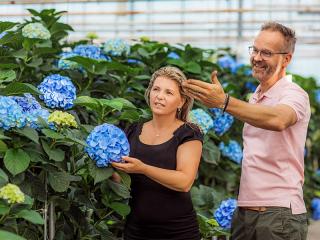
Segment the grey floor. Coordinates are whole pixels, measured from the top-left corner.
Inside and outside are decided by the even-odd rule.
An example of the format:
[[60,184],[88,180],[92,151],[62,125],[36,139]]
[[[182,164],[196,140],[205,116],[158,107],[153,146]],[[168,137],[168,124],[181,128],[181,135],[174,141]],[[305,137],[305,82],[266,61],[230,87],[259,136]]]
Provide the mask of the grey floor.
[[308,236],[307,240],[320,240],[320,221],[313,221],[309,226],[308,232]]

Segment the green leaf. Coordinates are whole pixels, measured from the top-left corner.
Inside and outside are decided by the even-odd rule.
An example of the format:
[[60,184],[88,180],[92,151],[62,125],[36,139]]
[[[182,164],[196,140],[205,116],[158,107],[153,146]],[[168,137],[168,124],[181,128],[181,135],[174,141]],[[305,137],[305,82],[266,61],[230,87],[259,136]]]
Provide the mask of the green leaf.
[[14,70],[0,70],[0,83],[5,82],[10,82],[16,79],[16,74]]
[[15,132],[19,133],[19,134],[24,136],[28,138],[38,144],[39,144],[39,139],[38,132],[34,129],[27,127],[20,129],[16,129]]
[[65,137],[65,136],[61,134],[54,131],[55,130],[47,129],[43,129],[41,130],[44,135],[50,138],[58,140],[56,139],[64,139]]
[[0,132],[0,139],[3,140],[10,140],[11,138],[4,135],[2,135],[4,134]]
[[0,69],[14,69],[19,68],[19,65],[18,64],[10,63],[0,63]]
[[210,225],[214,227],[218,227],[219,226],[218,222],[214,219],[208,219],[206,222]]
[[34,16],[40,16],[40,13],[33,9],[26,9]]
[[16,58],[25,59],[26,59],[27,55],[28,57],[28,53],[25,49],[21,49],[16,51],[11,53],[12,56]]
[[185,70],[189,72],[197,74],[201,74],[201,66],[195,62],[188,62],[184,67]]
[[39,213],[33,210],[27,210],[25,209],[17,213],[17,217],[22,218],[34,224],[38,224],[42,225],[44,224],[44,220],[43,219]]
[[6,173],[0,168],[0,185],[3,185],[7,183],[8,181],[8,177]]
[[84,106],[90,108],[92,110],[98,111],[100,107],[100,103],[97,99],[89,97],[90,96],[79,96],[72,102],[76,105]]
[[120,184],[113,181],[109,179],[108,178],[107,182],[110,188],[118,195],[123,198],[129,198],[130,196],[130,192],[128,188],[123,184]]
[[126,204],[118,202],[114,202],[112,203],[111,203],[109,207],[116,211],[119,214],[124,217],[128,215],[130,212],[130,207]]
[[136,109],[136,106],[128,100],[123,98],[113,98],[112,101],[117,102],[123,103],[122,104],[124,109],[125,108]]
[[51,171],[50,173],[49,171],[49,175],[48,179],[51,187],[57,192],[65,192],[68,188],[70,184],[70,177],[68,173],[64,172]]
[[149,58],[149,54],[144,48],[140,48],[139,47],[138,52],[141,56],[145,58]]
[[203,150],[202,157],[204,161],[210,164],[212,164],[217,165],[220,160],[221,154],[219,149],[213,142],[213,141],[208,140],[210,141],[205,142],[204,147],[203,145]]
[[74,143],[77,143],[85,147],[87,146],[87,143],[84,141],[80,139],[74,138],[76,137],[69,136],[65,138],[67,140]]
[[123,107],[123,103],[119,101],[112,99],[113,100],[105,99],[98,99],[99,103],[104,107],[106,106],[110,107],[119,111],[121,111]]
[[121,115],[119,119],[122,120],[127,120],[131,122],[135,122],[139,120],[140,116],[138,112],[135,110],[128,110],[124,111]]
[[130,175],[122,171],[118,171],[116,172],[120,175],[122,183],[129,189],[131,188],[131,180]]
[[74,31],[72,27],[70,25],[62,23],[57,22],[53,24],[50,29],[51,34],[54,34],[61,31]]
[[5,95],[20,95],[24,93],[28,93],[37,95],[42,93],[36,88],[36,87],[30,84],[26,83],[17,82],[13,82],[6,86],[7,87],[3,89],[2,92]]
[[28,66],[31,67],[37,67],[43,63],[43,62],[42,58],[38,58],[34,57],[36,58],[32,58],[32,61],[25,64]]
[[1,21],[0,24],[0,33],[1,33],[12,28],[18,24],[20,23],[16,23],[7,21]]
[[26,239],[20,236],[10,232],[2,230],[0,230],[0,239],[7,240],[26,240]]
[[14,175],[16,175],[24,171],[28,168],[30,161],[30,157],[24,150],[20,149],[9,149],[6,153],[4,157],[4,162],[5,166],[8,170],[8,171]]
[[7,214],[11,211],[10,210],[9,206],[0,204],[0,216],[3,215]]
[[65,156],[65,154],[63,150],[61,149],[54,149],[50,148],[50,147],[47,142],[43,141],[41,141],[43,148],[46,153],[49,157],[49,159],[59,162],[62,162],[64,160]]
[[0,153],[5,152],[6,152],[8,148],[6,144],[6,143],[1,140],[0,141]]
[[90,161],[89,164],[89,171],[90,175],[94,178],[94,184],[96,184],[105,180],[112,176],[113,171],[114,172],[113,168],[109,167],[105,168],[99,168],[92,162],[94,161]]

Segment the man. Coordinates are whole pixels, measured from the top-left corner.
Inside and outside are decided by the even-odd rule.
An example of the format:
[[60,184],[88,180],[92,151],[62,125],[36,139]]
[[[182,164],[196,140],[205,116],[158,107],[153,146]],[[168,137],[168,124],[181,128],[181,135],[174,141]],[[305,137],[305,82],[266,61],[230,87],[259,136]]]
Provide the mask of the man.
[[212,85],[198,80],[190,80],[184,85],[192,96],[211,108],[220,108],[244,122],[243,137],[244,148],[243,153],[242,170],[238,200],[238,207],[234,214],[231,231],[233,240],[270,240],[274,239],[299,240],[306,239],[307,229],[307,218],[303,195],[302,187],[304,180],[304,149],[310,113],[310,106],[308,94],[296,84],[291,81],[291,76],[286,74],[286,69],[293,56],[296,40],[294,31],[276,22],[270,22],[263,25],[253,44],[249,49],[252,74],[260,83],[248,103],[232,97],[225,93],[216,76],[215,71],[212,75]]

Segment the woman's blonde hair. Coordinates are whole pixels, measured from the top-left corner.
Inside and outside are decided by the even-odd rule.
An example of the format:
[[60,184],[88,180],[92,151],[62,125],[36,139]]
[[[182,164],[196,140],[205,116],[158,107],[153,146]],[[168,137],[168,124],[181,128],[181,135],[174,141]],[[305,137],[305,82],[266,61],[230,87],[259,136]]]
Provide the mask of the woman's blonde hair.
[[150,92],[154,84],[154,81],[159,77],[166,77],[176,82],[178,85],[181,97],[185,100],[185,101],[181,109],[177,109],[176,117],[180,120],[186,122],[187,122],[188,118],[189,111],[190,111],[193,105],[194,99],[188,95],[182,85],[182,82],[186,81],[187,79],[185,75],[179,68],[171,66],[166,66],[161,68],[154,72],[150,80],[148,88],[147,88],[144,96],[147,103],[150,107]]

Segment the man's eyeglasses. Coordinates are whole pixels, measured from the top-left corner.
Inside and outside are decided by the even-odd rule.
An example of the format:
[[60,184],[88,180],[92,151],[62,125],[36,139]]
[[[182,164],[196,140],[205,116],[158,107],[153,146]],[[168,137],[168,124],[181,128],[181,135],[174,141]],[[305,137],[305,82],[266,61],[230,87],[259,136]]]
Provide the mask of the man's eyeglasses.
[[268,50],[260,50],[254,47],[255,46],[251,46],[247,49],[249,49],[249,52],[250,56],[254,56],[253,57],[259,54],[260,52],[260,56],[264,59],[269,58],[276,54],[288,54],[288,52],[272,52]]

